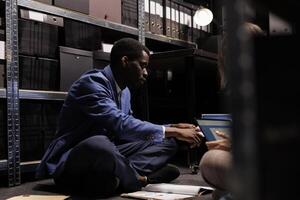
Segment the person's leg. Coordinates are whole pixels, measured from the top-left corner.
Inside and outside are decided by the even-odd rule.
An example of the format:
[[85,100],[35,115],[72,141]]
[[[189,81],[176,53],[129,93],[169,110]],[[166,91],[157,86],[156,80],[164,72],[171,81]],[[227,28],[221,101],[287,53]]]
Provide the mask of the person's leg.
[[169,138],[160,143],[154,143],[150,141],[140,141],[118,145],[117,147],[121,154],[128,158],[130,164],[136,171],[139,175],[143,176],[147,176],[152,173],[165,166],[168,162],[175,154],[177,150],[177,144],[174,138]]
[[106,196],[111,195],[115,192],[117,185],[116,177],[118,178],[123,187],[124,191],[134,191],[140,189],[140,185],[136,177],[134,170],[129,166],[126,158],[122,155],[119,152],[115,145],[105,136],[93,136],[81,142],[72,149],[63,165],[62,173],[58,177],[54,177],[57,184],[66,187],[72,191],[81,191],[87,194]]
[[204,180],[209,184],[217,189],[225,191],[228,190],[227,177],[232,165],[231,157],[232,157],[230,152],[221,150],[208,150],[203,156],[200,162],[200,171]]

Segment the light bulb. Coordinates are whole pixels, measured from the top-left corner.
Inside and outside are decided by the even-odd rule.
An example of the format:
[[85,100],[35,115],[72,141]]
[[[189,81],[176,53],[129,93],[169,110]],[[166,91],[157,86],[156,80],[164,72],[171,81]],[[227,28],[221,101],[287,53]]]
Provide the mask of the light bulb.
[[195,23],[201,26],[205,26],[211,23],[213,19],[213,14],[209,9],[205,8],[201,8],[199,9],[195,12],[194,19]]

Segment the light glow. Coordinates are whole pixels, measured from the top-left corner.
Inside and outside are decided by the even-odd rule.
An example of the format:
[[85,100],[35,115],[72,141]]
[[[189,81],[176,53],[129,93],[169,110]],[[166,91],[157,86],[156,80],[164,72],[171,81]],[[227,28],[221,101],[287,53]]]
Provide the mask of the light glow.
[[194,17],[195,23],[201,26],[206,26],[212,22],[213,18],[213,14],[209,9],[205,8],[201,7],[203,8],[199,8],[195,13]]

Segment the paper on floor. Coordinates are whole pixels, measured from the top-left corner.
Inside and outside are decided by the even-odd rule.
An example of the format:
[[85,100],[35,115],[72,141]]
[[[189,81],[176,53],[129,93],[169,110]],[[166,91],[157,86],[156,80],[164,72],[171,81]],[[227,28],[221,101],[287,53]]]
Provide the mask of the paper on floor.
[[5,200],[66,200],[70,197],[62,195],[21,195],[19,196],[12,197],[8,199]]

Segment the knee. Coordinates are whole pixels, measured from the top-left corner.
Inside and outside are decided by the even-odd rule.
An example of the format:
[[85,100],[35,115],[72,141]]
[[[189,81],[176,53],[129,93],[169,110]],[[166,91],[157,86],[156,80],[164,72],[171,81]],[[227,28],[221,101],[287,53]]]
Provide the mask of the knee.
[[221,150],[210,150],[204,154],[200,162],[200,171],[202,176],[206,182],[215,187],[222,190],[226,190],[227,188],[226,183],[228,174],[231,168],[231,156],[230,152],[225,151]]
[[98,154],[99,156],[99,152],[113,153],[112,152],[114,151],[115,147],[114,144],[105,136],[99,135],[97,136],[93,136],[87,139],[83,142],[83,148],[86,148],[89,153],[94,154]]
[[74,149],[74,152],[81,152],[77,155],[81,155],[86,157],[85,159],[89,158],[93,160],[94,163],[103,162],[107,164],[109,163],[113,164],[114,163],[116,148],[114,144],[105,136],[104,136],[98,135],[100,136],[93,136],[85,140],[78,145],[78,150]]

